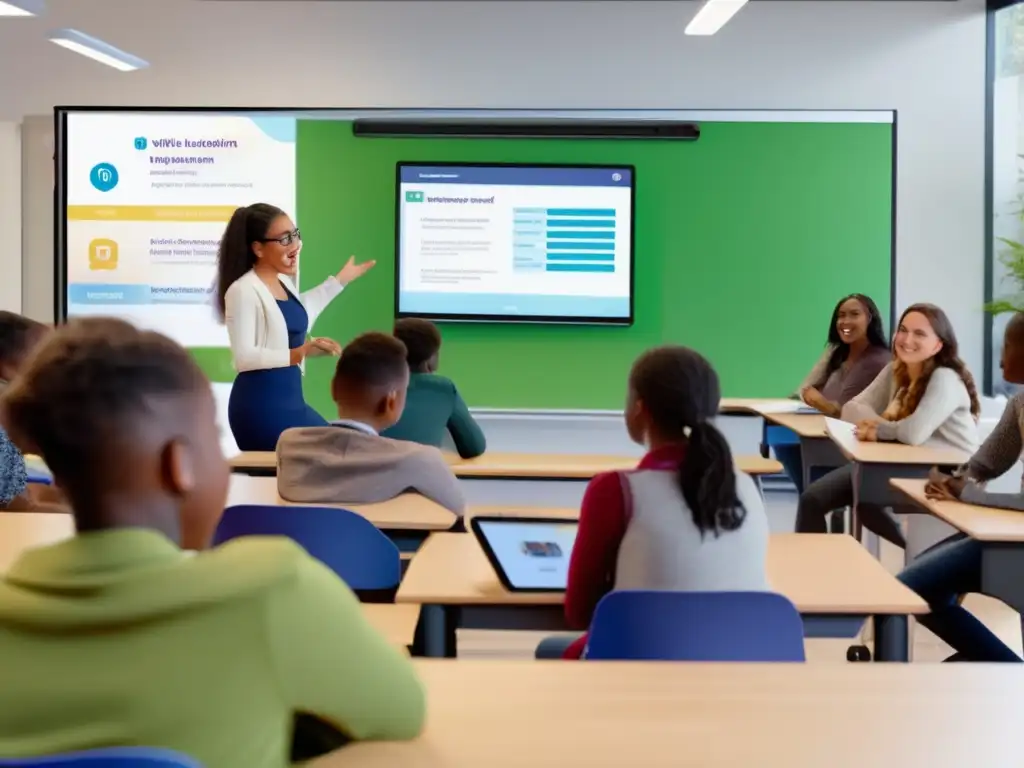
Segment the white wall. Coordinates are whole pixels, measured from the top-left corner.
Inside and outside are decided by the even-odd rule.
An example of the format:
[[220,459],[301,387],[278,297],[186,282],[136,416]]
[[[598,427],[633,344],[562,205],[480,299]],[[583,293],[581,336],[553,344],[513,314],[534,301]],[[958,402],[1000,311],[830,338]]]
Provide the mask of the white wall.
[[20,313],[22,309],[21,285],[22,279],[22,254],[21,131],[17,122],[0,122],[0,240],[0,276],[0,309]]
[[[967,362],[980,375],[982,358],[985,19],[983,0],[948,2],[796,2],[753,2],[718,35],[704,40],[681,34],[694,3],[646,2],[463,2],[309,3],[297,14],[284,3],[260,3],[260,13],[240,10],[239,3],[192,3],[188,13],[161,12],[159,25],[137,24],[134,50],[155,63],[150,71],[85,82],[86,63],[56,80],[47,92],[67,103],[281,106],[568,107],[897,109],[899,114],[897,304],[928,299],[946,308],[955,323]],[[51,315],[49,262],[40,255],[47,240],[49,198],[38,192],[26,200],[26,310],[35,317]],[[274,28],[283,45],[272,56],[255,56],[243,46]],[[25,146],[42,163],[36,132],[48,132],[48,118],[26,124]],[[147,11],[141,3],[126,3],[119,9],[125,25]],[[232,26],[231,37],[212,31],[215,22]],[[188,52],[177,43],[179,31],[194,41]],[[162,41],[176,52],[148,55]],[[33,175],[48,173],[48,167],[33,165]],[[199,13],[209,16],[207,25],[196,21]]]
[[23,281],[21,295],[25,314],[39,321],[50,322],[54,321],[53,293],[54,283],[53,228],[53,158],[54,150],[53,117],[27,117],[22,123],[22,153],[23,173],[21,182],[23,234]]
[[[143,18],[153,7],[137,0],[120,7],[121,22],[132,29],[133,50],[155,63],[150,71],[85,80],[86,64],[60,73],[39,65],[49,90],[38,92],[40,114],[52,103],[205,106],[584,108],[896,109],[899,118],[897,304],[929,299],[945,308],[955,324],[967,363],[980,377],[982,360],[985,31],[984,1],[934,2],[761,2],[749,4],[719,35],[704,40],[682,36],[693,2],[358,2],[302,4],[301,15],[281,3],[258,3],[259,12],[240,10],[242,3],[190,3],[182,20],[168,4],[161,7],[159,25]],[[41,319],[52,318],[52,117],[44,116],[24,122],[25,312]],[[550,451],[617,452],[627,448],[618,418],[560,417],[544,425],[490,416],[483,421],[494,450],[537,450],[538,434]],[[756,424],[730,419],[725,428],[736,450],[752,454],[758,438]],[[251,40],[269,40],[262,53],[248,49]],[[213,30],[217,19],[228,25],[231,35]],[[168,45],[162,55],[151,55],[149,46]]]

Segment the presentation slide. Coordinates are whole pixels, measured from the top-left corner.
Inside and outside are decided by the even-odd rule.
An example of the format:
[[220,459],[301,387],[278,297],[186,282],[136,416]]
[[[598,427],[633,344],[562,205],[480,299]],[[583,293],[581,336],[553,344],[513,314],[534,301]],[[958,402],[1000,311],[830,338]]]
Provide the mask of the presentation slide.
[[403,163],[398,165],[397,314],[453,319],[538,320],[631,323],[633,167],[434,165]]
[[296,182],[295,154],[296,118],[214,113],[141,113],[87,112],[68,114],[66,126],[66,316],[94,315],[119,316],[145,328],[160,331],[193,350],[227,349],[229,336],[215,314],[212,290],[215,282],[217,250],[226,223],[236,208],[260,201],[272,203],[295,216]]
[[564,589],[567,583],[569,563],[578,528],[576,522],[563,524],[544,523],[482,522],[479,529],[486,539],[511,584],[516,588],[529,589]]

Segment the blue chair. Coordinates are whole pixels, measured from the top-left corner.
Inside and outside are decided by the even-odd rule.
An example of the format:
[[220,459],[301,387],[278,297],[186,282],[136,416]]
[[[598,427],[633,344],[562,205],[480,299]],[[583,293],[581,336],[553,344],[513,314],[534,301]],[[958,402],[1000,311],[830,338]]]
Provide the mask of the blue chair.
[[0,768],[201,768],[199,763],[183,754],[166,749],[142,747],[116,747],[37,757],[16,759],[0,759]]
[[214,536],[215,545],[243,536],[285,536],[300,544],[308,553],[331,569],[354,591],[384,591],[396,589],[401,579],[401,561],[399,551],[390,539],[368,520],[354,512],[340,508],[255,505],[239,505],[226,509]]
[[793,604],[781,595],[768,592],[699,592],[631,591],[614,591],[602,598],[595,611],[585,656],[589,660],[642,660],[719,662],[805,662],[803,620]]

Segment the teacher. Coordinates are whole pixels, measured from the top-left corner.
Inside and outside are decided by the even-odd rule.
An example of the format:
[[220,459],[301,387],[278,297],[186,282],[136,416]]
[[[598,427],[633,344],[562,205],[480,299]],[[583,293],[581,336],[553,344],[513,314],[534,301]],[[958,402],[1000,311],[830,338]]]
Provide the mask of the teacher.
[[230,427],[240,451],[274,451],[281,432],[292,427],[325,426],[326,421],[303,400],[301,363],[308,356],[340,354],[340,345],[327,338],[307,339],[307,332],[319,314],[352,282],[374,266],[374,261],[357,264],[352,256],[339,272],[316,287],[297,296],[291,279],[296,275],[302,235],[287,214],[273,205],[259,203],[235,210],[220,242],[218,257],[217,308],[227,326],[237,376],[231,390],[228,413]]

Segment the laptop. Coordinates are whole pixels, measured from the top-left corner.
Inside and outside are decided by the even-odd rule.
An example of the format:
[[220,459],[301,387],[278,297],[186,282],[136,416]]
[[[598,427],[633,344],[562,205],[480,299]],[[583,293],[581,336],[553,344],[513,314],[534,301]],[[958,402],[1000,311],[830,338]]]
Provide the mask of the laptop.
[[570,556],[577,535],[578,521],[565,519],[525,517],[481,517],[472,517],[470,527],[504,587],[511,592],[563,592],[566,588]]

